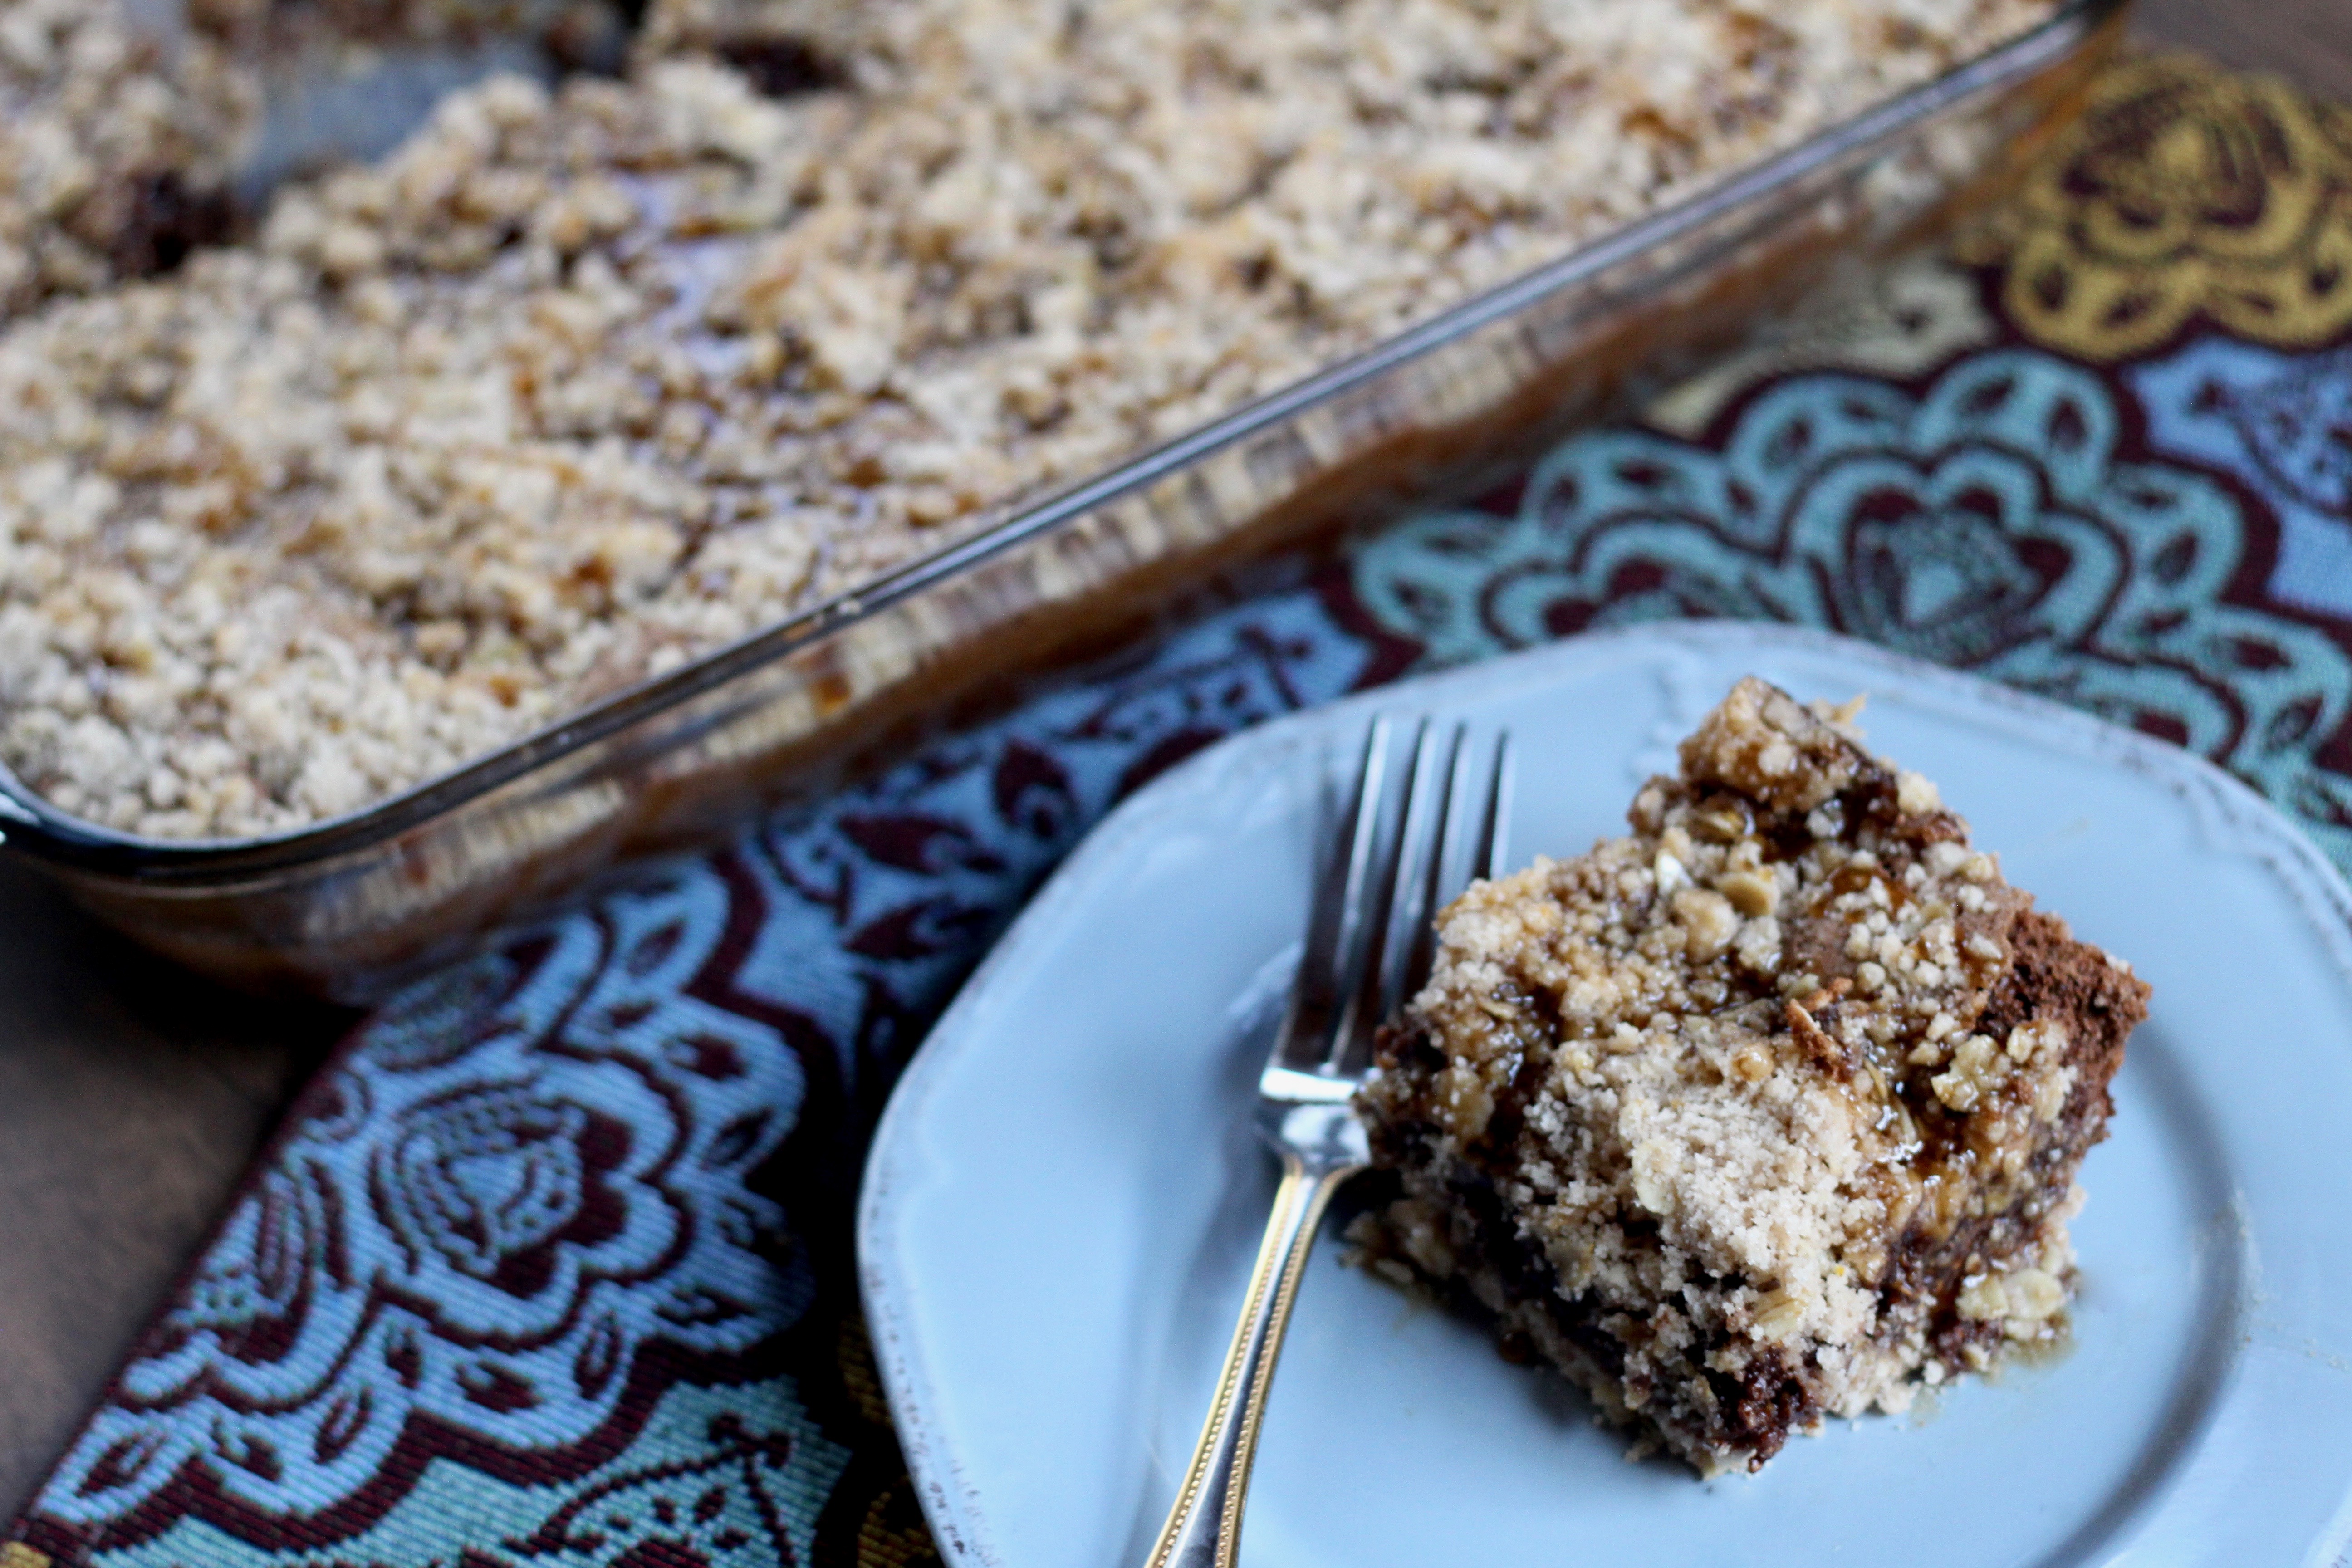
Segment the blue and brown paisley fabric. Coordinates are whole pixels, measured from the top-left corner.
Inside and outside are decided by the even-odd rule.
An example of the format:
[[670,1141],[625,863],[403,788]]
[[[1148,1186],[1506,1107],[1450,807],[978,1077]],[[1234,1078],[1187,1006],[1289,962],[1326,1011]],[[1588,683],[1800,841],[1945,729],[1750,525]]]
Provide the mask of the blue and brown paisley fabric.
[[[2352,780],[2325,765],[2312,742],[2342,730],[2352,696],[2352,667],[2336,633],[2292,615],[2277,594],[2279,527],[2228,475],[2153,455],[2149,414],[2128,408],[2097,373],[2038,350],[2008,347],[1963,355],[1919,387],[1829,372],[1777,380],[1743,404],[1715,442],[1690,442],[1635,427],[1601,431],[1565,445],[1535,468],[1513,509],[1427,515],[1370,542],[1356,563],[1354,588],[1370,616],[1437,662],[1456,662],[1596,626],[1692,616],[1767,619],[1822,626],[2054,697],[2200,752],[2298,809],[2332,853],[2352,861]],[[2202,407],[2241,363],[2223,355],[2184,398]],[[2299,409],[2327,405],[2309,394],[2273,400]],[[2149,366],[2154,384],[2170,389],[2178,369]],[[2352,533],[2339,507],[2334,531]]]
[[1626,620],[1717,616],[1822,626],[2039,692],[2197,750],[2270,795],[2352,868],[2352,115],[2184,58],[2126,61],[2008,210],[1942,255],[1918,257],[1820,299],[1634,419],[1569,440],[1486,503],[1406,518],[1328,557],[1263,566],[1178,630],[1034,691],[1000,719],[940,742],[893,772],[420,985],[368,1022],[293,1107],[210,1243],[0,1553],[0,1564],[629,1568],[907,1567],[935,1561],[857,1321],[847,1225],[864,1131],[928,1023],[1038,881],[1109,804],[1192,751],[1244,725],[1383,679]]
[[1967,259],[1996,265],[2002,311],[2036,342],[2099,364],[2156,351],[2199,329],[2217,330],[2247,342],[2285,349],[2321,347],[2352,327],[2352,109],[2312,102],[2278,79],[2219,71],[2187,57],[2162,56],[2132,62],[2110,74],[2077,131],[2035,169],[2000,222],[1961,248]]

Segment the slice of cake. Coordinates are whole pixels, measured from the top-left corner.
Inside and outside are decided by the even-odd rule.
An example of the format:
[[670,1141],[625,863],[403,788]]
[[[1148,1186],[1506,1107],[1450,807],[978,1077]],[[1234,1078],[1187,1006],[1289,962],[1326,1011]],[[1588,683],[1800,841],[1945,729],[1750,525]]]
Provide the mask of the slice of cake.
[[1507,1356],[1543,1356],[1590,1394],[1602,1413],[1709,1472],[1762,1463],[1823,1415],[1903,1409],[1918,1388],[2066,1331],[2075,1169],[2111,1114],[2108,1087],[2149,988],[2008,883],[1928,782],[1864,751],[1844,711],[1806,706],[1751,677],[1681,745],[1679,777],[1653,779],[1632,805],[1631,835],[1469,889],[1442,915],[1433,978],[1389,1028],[1360,1107],[1393,1191],[1352,1233],[1371,1268],[1471,1307],[1494,1320]]

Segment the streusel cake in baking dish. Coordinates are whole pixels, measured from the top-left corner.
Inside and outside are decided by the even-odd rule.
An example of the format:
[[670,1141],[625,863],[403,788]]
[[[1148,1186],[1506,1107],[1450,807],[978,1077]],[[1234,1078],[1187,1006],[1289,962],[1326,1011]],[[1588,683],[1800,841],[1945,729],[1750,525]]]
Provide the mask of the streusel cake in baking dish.
[[545,89],[510,79],[457,94],[397,153],[283,193],[252,246],[203,253],[170,279],[51,305],[0,331],[0,761],[67,812],[160,837],[243,837],[295,827],[366,805],[930,551],[1031,497],[1278,386],[1914,85],[2049,16],[2049,0],[891,0],[863,4],[657,4],[630,77]]
[[2147,985],[2010,884],[1928,782],[1864,751],[1848,719],[1748,679],[1681,746],[1681,771],[1639,792],[1625,837],[1472,889],[1441,916],[1434,976],[1387,1032],[1360,1106],[1392,1191],[1351,1232],[1372,1268],[1466,1305],[1494,1321],[1507,1351],[1547,1359],[1591,1394],[1599,1412],[1708,1471],[1762,1463],[1823,1416],[1905,1407],[1918,1389],[2064,1331],[2078,1166],[2110,1116],[2109,1083],[2148,998]]

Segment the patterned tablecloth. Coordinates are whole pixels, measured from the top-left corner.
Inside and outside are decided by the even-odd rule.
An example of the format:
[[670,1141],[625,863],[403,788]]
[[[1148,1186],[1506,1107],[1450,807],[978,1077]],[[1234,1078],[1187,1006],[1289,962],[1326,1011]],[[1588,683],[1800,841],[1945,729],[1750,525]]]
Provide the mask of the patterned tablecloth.
[[1610,623],[1692,615],[1822,625],[2027,688],[2192,747],[2296,815],[2341,867],[2352,862],[2352,113],[2177,58],[2116,68],[2090,116],[1993,227],[1817,302],[1754,350],[1664,397],[1642,419],[1570,439],[1486,505],[1407,519],[1334,557],[1276,563],[1161,641],[1036,691],[1005,718],[939,744],[891,773],[410,991],[368,1022],[299,1100],[204,1252],[0,1552],[0,1568],[79,1563],[493,1565],[910,1564],[932,1556],[857,1323],[848,1223],[862,1135],[923,1027],[1040,879],[1113,801],[1192,750],[1255,721],[1375,682]]

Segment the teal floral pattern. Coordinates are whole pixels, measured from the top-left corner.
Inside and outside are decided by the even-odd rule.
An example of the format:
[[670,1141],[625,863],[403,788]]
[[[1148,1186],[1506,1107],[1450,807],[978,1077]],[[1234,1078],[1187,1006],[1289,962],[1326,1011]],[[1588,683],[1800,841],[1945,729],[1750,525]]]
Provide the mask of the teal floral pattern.
[[2279,523],[2279,550],[2268,588],[2273,597],[2328,617],[2352,617],[2352,348],[2294,356],[2229,340],[2205,339],[2173,355],[2130,369],[2126,380],[2143,415],[2151,448],[2230,475],[2262,501]]
[[2231,769],[2305,817],[2340,861],[2352,863],[2352,783],[2317,763],[2319,745],[2343,729],[2352,694],[2352,661],[2326,632],[2242,599],[2267,563],[2249,557],[2265,536],[2239,491],[2216,474],[2126,455],[2125,417],[2106,383],[2092,371],[2033,350],[2005,348],[1961,357],[1917,394],[1884,380],[1824,373],[1774,384],[1737,416],[1718,447],[1622,426],[1570,441],[1534,469],[1514,512],[1454,511],[1428,516],[1371,542],[1354,563],[1353,594],[1382,629],[1420,646],[1426,664],[1457,663],[1594,626],[1693,616],[1767,619],[1822,626],[2045,694],[2188,746]]

